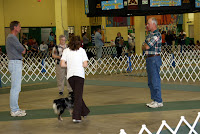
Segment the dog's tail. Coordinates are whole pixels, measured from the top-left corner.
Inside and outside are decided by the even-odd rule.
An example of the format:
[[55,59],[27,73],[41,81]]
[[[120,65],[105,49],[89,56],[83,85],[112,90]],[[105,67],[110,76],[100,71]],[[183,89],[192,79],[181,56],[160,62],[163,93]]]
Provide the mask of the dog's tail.
[[58,111],[56,103],[53,103],[53,107],[55,115],[56,114],[58,114]]

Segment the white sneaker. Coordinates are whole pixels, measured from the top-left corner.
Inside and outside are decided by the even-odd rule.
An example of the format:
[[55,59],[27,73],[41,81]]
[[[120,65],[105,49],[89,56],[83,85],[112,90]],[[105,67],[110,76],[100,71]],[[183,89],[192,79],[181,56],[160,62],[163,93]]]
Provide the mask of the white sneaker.
[[21,117],[26,116],[26,115],[25,111],[24,113],[22,109],[21,111],[19,110],[15,112],[11,112],[11,116],[14,117]]
[[82,121],[80,120],[73,119],[72,121],[75,123],[80,123]]
[[[27,112],[25,110],[19,109],[20,112],[25,113]],[[12,113],[11,111],[10,114]]]
[[21,109],[18,110],[24,113],[26,113],[26,111]]
[[155,101],[154,103],[148,106],[148,107],[153,108],[163,107],[163,103],[159,103]]
[[156,102],[154,101],[150,102],[152,103],[147,103],[146,106],[152,105]]

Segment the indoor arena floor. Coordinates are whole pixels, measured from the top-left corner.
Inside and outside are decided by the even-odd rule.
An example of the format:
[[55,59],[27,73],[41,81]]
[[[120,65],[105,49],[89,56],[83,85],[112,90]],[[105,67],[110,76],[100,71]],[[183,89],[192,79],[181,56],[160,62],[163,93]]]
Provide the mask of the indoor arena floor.
[[[185,116],[186,120],[191,124],[193,124],[200,110],[200,86],[199,82],[192,82],[188,83],[184,82],[172,82],[162,81],[162,95],[164,103],[164,107],[155,109],[146,108],[145,104],[151,101],[150,98],[150,92],[147,85],[147,79],[144,77],[139,77],[119,75],[110,75],[88,76],[85,81],[84,92],[83,99],[91,111],[88,117],[78,124],[73,123],[68,111],[63,114],[63,121],[58,121],[56,116],[53,111],[52,106],[53,99],[60,98],[55,80],[45,81],[39,83],[23,84],[22,87],[22,91],[20,94],[19,105],[21,109],[25,109],[27,112],[27,116],[23,117],[10,117],[9,100],[9,87],[0,88],[0,134],[64,134],[62,133],[71,134],[120,134],[120,129],[124,129],[127,134],[138,134],[143,124],[145,124],[149,130],[153,133],[157,132],[163,120],[166,120],[168,124],[171,128],[176,128],[181,116]],[[183,124],[179,131],[180,134],[187,134],[190,130]],[[200,120],[195,129],[200,134]],[[170,133],[164,129],[162,133],[165,134]],[[68,95],[66,88],[63,97]]]

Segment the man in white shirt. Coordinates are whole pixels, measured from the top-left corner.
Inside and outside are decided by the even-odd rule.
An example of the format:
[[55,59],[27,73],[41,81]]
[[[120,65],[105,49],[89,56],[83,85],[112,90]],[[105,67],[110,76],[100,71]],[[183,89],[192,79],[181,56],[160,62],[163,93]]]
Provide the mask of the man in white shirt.
[[40,51],[43,52],[47,52],[48,48],[48,45],[43,42],[45,41],[42,41],[40,45]]

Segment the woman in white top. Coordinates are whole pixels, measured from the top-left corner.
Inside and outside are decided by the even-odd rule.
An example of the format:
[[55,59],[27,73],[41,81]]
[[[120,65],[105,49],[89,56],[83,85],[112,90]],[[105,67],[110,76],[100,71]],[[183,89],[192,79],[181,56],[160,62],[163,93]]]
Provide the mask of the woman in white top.
[[83,93],[83,90],[85,75],[84,67],[87,67],[88,63],[88,58],[84,49],[80,47],[81,44],[77,36],[73,36],[70,40],[68,46],[63,52],[61,60],[61,67],[67,67],[67,78],[72,89],[74,93],[74,107],[72,117],[74,123],[78,123],[81,122],[81,116],[84,117],[88,115],[90,111],[86,105],[85,104],[82,97]]

